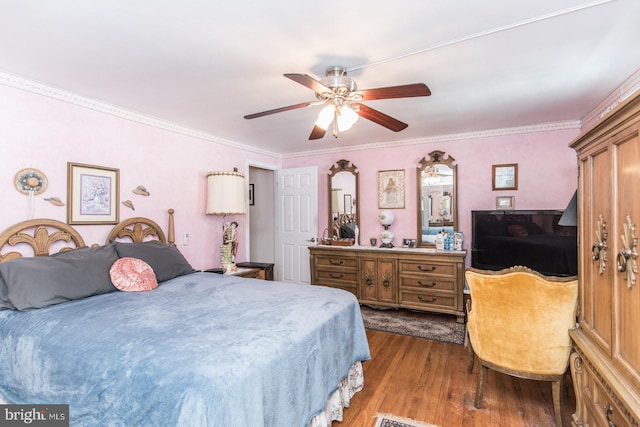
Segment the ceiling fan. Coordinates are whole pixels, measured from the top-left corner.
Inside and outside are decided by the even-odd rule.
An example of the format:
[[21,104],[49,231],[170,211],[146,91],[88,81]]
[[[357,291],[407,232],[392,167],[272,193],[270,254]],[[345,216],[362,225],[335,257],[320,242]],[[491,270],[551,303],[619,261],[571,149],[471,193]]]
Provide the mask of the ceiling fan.
[[318,105],[326,105],[321,111],[310,135],[309,139],[313,140],[323,138],[329,126],[333,123],[333,134],[336,138],[339,132],[347,130],[357,121],[358,117],[362,117],[396,132],[405,129],[409,125],[361,103],[361,101],[427,96],[431,95],[431,91],[425,84],[421,83],[371,89],[358,90],[355,81],[347,76],[347,68],[340,66],[327,67],[325,79],[317,80],[305,74],[284,74],[284,76],[314,91],[318,101],[309,101],[244,116],[245,119],[252,119],[286,111]]

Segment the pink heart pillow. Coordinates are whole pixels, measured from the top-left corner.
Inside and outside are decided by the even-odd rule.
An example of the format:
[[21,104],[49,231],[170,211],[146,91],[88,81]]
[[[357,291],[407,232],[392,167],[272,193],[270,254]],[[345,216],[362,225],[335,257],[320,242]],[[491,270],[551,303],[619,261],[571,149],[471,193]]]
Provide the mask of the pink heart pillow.
[[122,291],[146,291],[154,289],[158,287],[158,283],[154,272],[150,265],[139,259],[135,258],[123,257],[114,262],[110,269],[110,274],[111,280],[115,287]]

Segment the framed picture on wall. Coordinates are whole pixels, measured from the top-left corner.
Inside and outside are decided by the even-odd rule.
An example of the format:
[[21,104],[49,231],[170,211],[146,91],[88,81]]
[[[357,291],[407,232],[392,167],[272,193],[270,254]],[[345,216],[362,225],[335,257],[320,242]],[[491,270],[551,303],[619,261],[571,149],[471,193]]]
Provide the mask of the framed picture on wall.
[[500,164],[492,166],[492,174],[493,178],[492,183],[492,190],[517,190],[518,186],[518,164]]
[[499,210],[505,210],[510,209],[508,210],[514,209],[515,201],[515,197],[513,196],[502,196],[500,197],[496,197],[496,209]]
[[67,201],[68,199],[67,220],[68,224],[117,224],[119,220],[119,169],[68,162]]
[[381,209],[403,209],[405,206],[405,170],[387,170],[378,172],[378,207]]

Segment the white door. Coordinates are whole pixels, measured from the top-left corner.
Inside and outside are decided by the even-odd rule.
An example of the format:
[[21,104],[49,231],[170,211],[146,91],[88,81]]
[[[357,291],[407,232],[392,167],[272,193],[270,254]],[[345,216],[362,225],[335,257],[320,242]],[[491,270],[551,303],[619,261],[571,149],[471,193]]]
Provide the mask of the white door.
[[317,184],[317,167],[305,167],[301,168],[285,169],[277,171],[276,202],[275,214],[276,218],[276,229],[275,244],[276,248],[275,259],[276,264],[275,279],[280,281],[306,284],[310,284],[310,259],[308,247],[316,244],[317,240],[318,221]]

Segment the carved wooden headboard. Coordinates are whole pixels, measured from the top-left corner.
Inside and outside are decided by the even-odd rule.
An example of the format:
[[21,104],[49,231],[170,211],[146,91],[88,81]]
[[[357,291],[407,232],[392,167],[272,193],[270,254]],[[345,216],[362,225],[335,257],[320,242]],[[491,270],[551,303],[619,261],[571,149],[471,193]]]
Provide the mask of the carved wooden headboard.
[[[20,244],[25,244],[33,249],[33,256],[48,256],[52,247],[58,242],[66,242],[71,244],[71,246],[65,245],[58,251],[70,250],[85,246],[84,240],[74,228],[67,224],[56,220],[48,219],[31,219],[16,224],[6,230],[0,234],[0,251],[6,246],[13,247]],[[0,253],[0,263],[23,256],[21,252],[11,251],[4,254]]]
[[[59,252],[67,251],[86,246],[84,239],[73,227],[63,222],[51,219],[31,219],[16,224],[0,233],[0,262],[6,261],[24,256],[22,252],[10,249],[5,253],[6,248],[12,248],[19,244],[21,248],[31,247],[34,256],[49,256],[52,250]],[[131,218],[118,223],[111,231],[106,240],[106,244],[118,239],[127,238],[136,243],[142,242],[151,237],[158,241],[175,245],[174,215],[174,209],[169,209],[168,232],[166,237],[160,226],[155,222],[147,218],[141,217]]]
[[174,218],[173,219],[174,209],[168,209],[169,218],[168,233],[168,239],[159,225],[155,222],[147,218],[141,217],[136,217],[125,220],[116,225],[111,231],[106,240],[105,245],[118,239],[129,239],[135,243],[139,243],[145,241],[149,236],[154,240],[175,245]]

